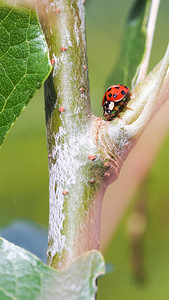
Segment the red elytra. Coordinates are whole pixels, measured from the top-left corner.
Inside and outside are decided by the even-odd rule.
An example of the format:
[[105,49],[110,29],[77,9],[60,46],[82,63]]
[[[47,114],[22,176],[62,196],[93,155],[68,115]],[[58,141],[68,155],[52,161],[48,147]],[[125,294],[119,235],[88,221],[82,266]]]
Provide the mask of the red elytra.
[[105,101],[116,102],[118,102],[122,100],[128,93],[130,89],[126,86],[125,85],[121,85],[117,84],[118,85],[113,85],[108,88],[105,93],[103,97],[102,106],[104,105]]

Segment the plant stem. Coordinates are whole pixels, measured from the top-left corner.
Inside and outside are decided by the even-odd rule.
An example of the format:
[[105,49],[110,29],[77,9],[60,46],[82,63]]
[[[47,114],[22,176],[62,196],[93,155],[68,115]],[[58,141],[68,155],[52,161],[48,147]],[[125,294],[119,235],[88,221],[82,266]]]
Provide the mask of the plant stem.
[[154,105],[158,98],[158,94],[167,72],[168,64],[168,50],[162,63],[154,69],[145,82],[139,83],[132,92],[130,102],[131,110],[122,112],[122,120],[117,118],[111,122],[107,122],[92,115],[90,104],[86,51],[84,11],[84,0],[46,0],[45,4],[40,4],[39,13],[43,29],[49,48],[51,61],[54,66],[51,74],[45,84],[45,104],[49,168],[49,229],[48,264],[57,269],[62,269],[68,266],[78,256],[87,251],[99,248],[101,206],[104,193],[108,184],[116,179],[118,175],[123,162],[141,134],[151,116]]
[[48,264],[56,268],[63,269],[82,253],[92,249],[98,249],[99,245],[100,216],[101,204],[100,199],[103,193],[98,192],[103,176],[104,169],[102,160],[97,153],[97,147],[92,132],[92,115],[90,105],[85,36],[84,7],[83,1],[65,1],[58,1],[49,1],[46,6],[40,7],[41,22],[47,41],[50,52],[50,56],[54,64],[53,71],[45,83],[45,103],[49,168],[49,233]]
[[149,19],[147,27],[147,32],[146,47],[143,61],[140,68],[137,80],[137,83],[145,78],[145,76],[146,76],[150,58],[151,51],[153,40],[155,28],[158,11],[160,3],[160,0],[152,0],[150,12]]

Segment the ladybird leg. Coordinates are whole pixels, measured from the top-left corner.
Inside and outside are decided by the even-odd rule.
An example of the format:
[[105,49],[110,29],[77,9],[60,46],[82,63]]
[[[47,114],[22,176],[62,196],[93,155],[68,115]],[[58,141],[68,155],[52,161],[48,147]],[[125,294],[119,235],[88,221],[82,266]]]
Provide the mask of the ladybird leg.
[[[119,113],[119,108],[118,107],[114,107],[114,109],[115,109],[117,113],[117,118],[118,116],[121,120],[122,118]],[[121,106],[125,104],[122,102],[118,102],[118,106]]]
[[121,101],[122,102],[118,102],[118,106],[121,106],[125,104]]
[[[115,109],[117,113],[117,118],[118,116],[121,120],[122,118],[119,113],[119,108],[118,107],[114,107],[114,111]],[[121,105],[123,104],[118,103],[118,106],[120,104]]]
[[[122,120],[124,119],[120,116],[119,112],[119,108],[118,107],[114,107],[114,111],[115,109],[117,113],[117,117],[118,117]],[[124,103],[120,102],[119,101],[118,105],[124,105]],[[125,122],[126,125],[129,125],[127,124],[129,123]]]
[[120,106],[124,105],[125,108],[130,110],[134,110],[131,108],[127,107],[127,102],[120,102],[119,101],[118,106]]
[[126,109],[133,110],[133,109],[127,106],[127,102],[124,102],[124,106]]
[[125,105],[125,108],[130,110],[134,110],[133,109]]
[[133,109],[128,107],[127,104],[130,99],[131,95],[131,94],[129,91],[126,97],[126,101],[124,102],[124,106],[126,109],[133,110]]

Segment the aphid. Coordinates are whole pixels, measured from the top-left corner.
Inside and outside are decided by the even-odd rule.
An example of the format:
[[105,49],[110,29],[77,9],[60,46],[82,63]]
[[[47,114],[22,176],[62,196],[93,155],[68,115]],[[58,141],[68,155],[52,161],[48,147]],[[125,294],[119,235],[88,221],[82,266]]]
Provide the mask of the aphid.
[[55,59],[51,59],[51,65],[54,65],[55,63]]
[[61,11],[61,9],[60,8],[56,8],[55,11],[55,13],[60,13]]
[[68,193],[68,191],[67,190],[63,190],[62,193],[63,195],[67,195]]
[[88,159],[91,160],[95,160],[96,158],[96,156],[91,154],[89,156],[88,154]]
[[62,113],[66,110],[65,109],[62,105],[59,109],[59,112]]
[[66,47],[61,47],[61,52],[65,52],[67,49]]

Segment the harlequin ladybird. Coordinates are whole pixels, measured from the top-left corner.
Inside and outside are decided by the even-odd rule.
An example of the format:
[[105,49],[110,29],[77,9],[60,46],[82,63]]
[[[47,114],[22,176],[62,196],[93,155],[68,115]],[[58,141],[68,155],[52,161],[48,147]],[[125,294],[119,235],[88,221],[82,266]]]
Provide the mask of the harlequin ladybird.
[[106,90],[106,91],[103,97],[102,105],[103,107],[103,116],[108,120],[112,120],[115,116],[119,116],[119,112],[124,108],[129,100],[130,92],[129,94],[129,90],[131,89],[124,85],[120,85],[119,84],[111,86]]

